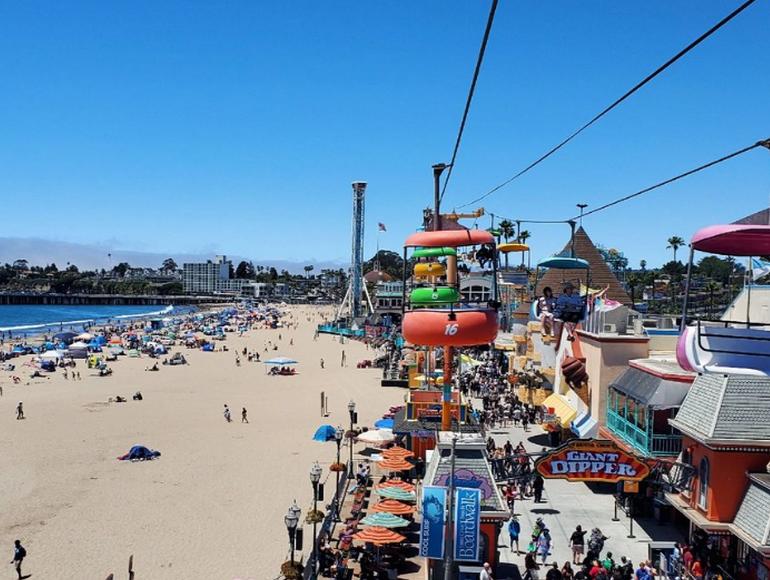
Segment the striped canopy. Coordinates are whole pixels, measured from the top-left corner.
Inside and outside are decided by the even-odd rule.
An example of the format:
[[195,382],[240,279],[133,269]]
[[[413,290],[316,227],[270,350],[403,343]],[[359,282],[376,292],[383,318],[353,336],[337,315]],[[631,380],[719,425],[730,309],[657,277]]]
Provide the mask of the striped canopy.
[[388,528],[397,528],[409,526],[409,520],[400,517],[386,512],[375,512],[364,517],[360,522],[366,525],[376,526]]
[[370,543],[377,545],[383,545],[403,542],[407,539],[402,535],[384,527],[370,527],[353,535],[354,540]]
[[381,497],[391,499],[407,502],[416,502],[416,493],[407,491],[398,487],[387,487],[382,489],[378,489],[377,492]]
[[387,458],[379,462],[379,466],[382,470],[393,471],[406,471],[411,469],[415,466],[402,458]]
[[370,508],[370,512],[385,512],[397,515],[402,515],[413,514],[415,511],[415,507],[408,505],[396,500],[387,499],[379,502]]
[[375,490],[378,490],[388,488],[399,488],[405,491],[410,492],[415,492],[415,486],[399,479],[391,479],[379,484],[375,485]]

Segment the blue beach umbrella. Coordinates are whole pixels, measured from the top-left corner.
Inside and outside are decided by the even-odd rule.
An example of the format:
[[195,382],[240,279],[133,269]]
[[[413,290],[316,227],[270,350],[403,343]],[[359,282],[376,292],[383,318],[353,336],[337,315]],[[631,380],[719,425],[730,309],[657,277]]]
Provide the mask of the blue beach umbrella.
[[378,420],[374,423],[374,427],[380,429],[393,429],[394,423],[394,419],[387,419],[383,418],[383,419]]
[[312,440],[322,442],[334,441],[335,439],[336,428],[330,425],[321,425],[316,431]]

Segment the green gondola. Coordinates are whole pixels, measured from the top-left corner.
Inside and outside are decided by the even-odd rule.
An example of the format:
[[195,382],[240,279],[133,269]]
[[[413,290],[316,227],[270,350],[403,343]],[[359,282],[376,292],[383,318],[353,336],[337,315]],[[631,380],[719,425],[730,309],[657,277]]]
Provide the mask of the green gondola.
[[422,248],[416,249],[413,253],[413,258],[434,258],[448,256],[456,256],[457,252],[455,248],[449,247],[431,247],[429,248]]
[[442,286],[438,287],[427,287],[412,289],[410,296],[410,303],[414,306],[427,306],[441,304],[453,304],[460,301],[460,293],[456,288]]

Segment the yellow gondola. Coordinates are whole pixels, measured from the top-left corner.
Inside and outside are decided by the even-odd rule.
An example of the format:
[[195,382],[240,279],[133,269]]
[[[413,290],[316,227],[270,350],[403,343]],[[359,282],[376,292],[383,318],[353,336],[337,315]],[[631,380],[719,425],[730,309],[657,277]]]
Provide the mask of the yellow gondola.
[[415,277],[423,278],[426,277],[437,277],[446,275],[446,268],[443,264],[436,262],[423,262],[415,264],[414,273]]
[[521,243],[503,243],[498,246],[498,251],[504,253],[517,252],[521,252],[528,251],[529,249],[528,245]]

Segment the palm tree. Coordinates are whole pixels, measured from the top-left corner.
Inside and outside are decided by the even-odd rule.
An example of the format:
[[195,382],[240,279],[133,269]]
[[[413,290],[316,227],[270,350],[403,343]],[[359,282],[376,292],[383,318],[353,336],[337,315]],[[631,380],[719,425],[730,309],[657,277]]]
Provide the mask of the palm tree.
[[643,272],[646,271],[647,261],[643,259],[640,262],[640,268]]
[[498,228],[507,243],[514,234],[515,230],[514,223],[507,219],[503,219],[498,225]]
[[309,279],[309,273],[314,270],[314,266],[312,265],[308,265],[304,267],[304,271],[306,272],[306,278]]
[[[517,238],[520,243],[526,244],[527,240],[531,237],[531,233],[527,230],[521,230],[518,234]],[[522,251],[522,267],[524,264],[524,251]],[[529,263],[527,267],[529,268]]]
[[[510,220],[504,219],[498,225],[498,229],[501,234],[505,240],[505,242],[508,242],[510,238],[514,235],[515,231],[515,226]],[[508,269],[508,254],[506,251],[505,256],[505,268]]]
[[685,245],[685,241],[681,237],[677,236],[672,236],[666,241],[668,242],[667,249],[673,249],[673,261],[676,262],[677,260],[676,256],[679,248]]

